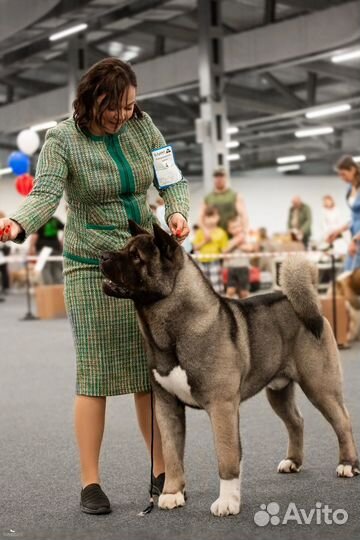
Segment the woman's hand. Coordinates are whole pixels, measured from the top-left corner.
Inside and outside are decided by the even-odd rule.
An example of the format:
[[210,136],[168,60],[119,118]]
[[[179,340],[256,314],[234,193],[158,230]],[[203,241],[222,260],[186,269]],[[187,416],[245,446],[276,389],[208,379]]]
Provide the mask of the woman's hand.
[[358,248],[358,243],[354,240],[352,240],[349,245],[348,250],[349,255],[351,256],[355,256],[357,252]]
[[179,243],[182,243],[189,234],[190,230],[187,222],[185,218],[179,213],[174,213],[169,217],[168,225],[172,235],[175,236]]
[[20,225],[14,221],[8,218],[2,218],[4,219],[0,219],[0,242],[5,242],[9,240],[15,240],[17,237],[22,231],[22,229]]

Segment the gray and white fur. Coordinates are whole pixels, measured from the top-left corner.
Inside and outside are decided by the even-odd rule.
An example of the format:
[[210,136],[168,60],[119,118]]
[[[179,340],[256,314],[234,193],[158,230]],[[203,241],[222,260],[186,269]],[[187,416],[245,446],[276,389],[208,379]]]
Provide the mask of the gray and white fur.
[[281,271],[282,292],[261,295],[239,301],[223,298],[214,291],[195,263],[170,236],[155,225],[153,236],[131,222],[133,237],[125,248],[117,253],[103,254],[102,269],[105,276],[104,290],[107,294],[121,298],[130,298],[134,301],[148,356],[150,373],[156,399],[156,414],[161,433],[166,472],[164,489],[158,503],[161,508],[171,509],[185,504],[184,448],[185,444],[185,406],[197,407],[206,411],[212,426],[220,480],[219,496],[211,506],[211,512],[218,517],[240,512],[241,496],[240,475],[242,455],[239,427],[239,404],[265,388],[270,405],[286,426],[289,437],[287,449],[278,466],[279,473],[298,473],[303,465],[303,419],[295,401],[295,384],[299,385],[309,399],[331,424],[339,441],[339,463],[336,470],[339,477],[352,477],[359,474],[359,463],[349,416],[343,400],[341,368],[337,346],[330,325],[320,312],[315,285],[317,276],[316,268],[302,256],[292,254],[284,261]]

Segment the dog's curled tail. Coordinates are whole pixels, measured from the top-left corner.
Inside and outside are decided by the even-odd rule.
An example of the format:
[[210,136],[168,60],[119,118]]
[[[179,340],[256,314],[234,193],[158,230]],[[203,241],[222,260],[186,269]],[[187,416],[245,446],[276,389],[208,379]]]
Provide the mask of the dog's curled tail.
[[316,338],[320,338],[322,333],[324,324],[317,293],[318,271],[316,266],[306,259],[304,255],[297,253],[287,257],[281,266],[280,273],[280,285],[295,311],[306,327]]

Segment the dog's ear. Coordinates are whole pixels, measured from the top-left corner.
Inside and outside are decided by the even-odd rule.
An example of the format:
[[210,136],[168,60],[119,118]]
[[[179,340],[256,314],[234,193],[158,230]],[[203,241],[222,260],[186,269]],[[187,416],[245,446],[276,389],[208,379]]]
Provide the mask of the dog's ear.
[[153,225],[154,237],[156,245],[163,254],[169,258],[172,258],[172,256],[175,251],[179,246],[178,242],[158,225],[155,222]]
[[146,230],[142,228],[134,221],[129,219],[128,222],[130,231],[132,236],[136,236],[142,234],[148,234],[150,233]]

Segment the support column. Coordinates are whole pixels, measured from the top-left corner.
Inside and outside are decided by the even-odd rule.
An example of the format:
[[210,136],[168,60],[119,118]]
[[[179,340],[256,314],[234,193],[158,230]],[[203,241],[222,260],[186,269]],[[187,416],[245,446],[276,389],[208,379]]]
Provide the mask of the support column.
[[69,69],[68,74],[68,99],[69,107],[68,105],[69,114],[72,114],[72,104],[75,98],[78,83],[83,73],[87,67],[87,49],[86,36],[83,32],[74,36],[68,43],[68,65]]
[[221,0],[198,0],[199,40],[199,71],[200,93],[200,105],[201,117],[197,122],[197,141],[202,143],[202,154],[204,187],[206,191],[212,191],[212,176],[214,168],[220,166],[228,170],[226,142],[227,138],[226,129],[227,124],[226,111],[226,104],[224,98],[223,53],[223,32],[221,16]]

